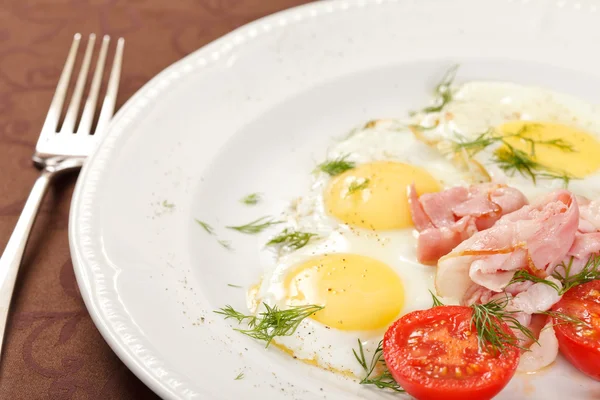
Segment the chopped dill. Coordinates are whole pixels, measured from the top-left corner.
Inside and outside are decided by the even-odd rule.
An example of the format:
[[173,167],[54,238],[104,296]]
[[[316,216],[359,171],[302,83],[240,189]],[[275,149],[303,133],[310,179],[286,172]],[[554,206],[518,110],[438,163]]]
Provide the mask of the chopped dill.
[[233,250],[232,246],[231,245],[231,241],[220,239],[216,241],[224,248],[228,250]]
[[[469,158],[493,144],[498,143],[503,145],[495,151],[493,160],[503,171],[513,177],[517,172],[522,176],[530,178],[535,185],[537,178],[552,179],[562,179],[566,188],[573,177],[564,171],[556,171],[534,160],[536,145],[542,145],[551,146],[567,152],[571,152],[575,151],[574,147],[562,139],[542,140],[536,140],[525,136],[528,130],[536,126],[525,125],[515,133],[505,135],[501,135],[490,129],[480,134],[472,140],[469,141],[459,136],[459,140],[453,142],[453,151],[458,152],[465,151]],[[529,144],[529,153],[516,148],[506,140],[510,138],[517,138],[526,142]]]
[[243,287],[238,285],[232,284],[227,284],[227,286],[234,288],[241,288]]
[[443,306],[445,306],[444,305],[436,295],[430,290],[430,293],[432,297],[433,303],[432,307]]
[[261,200],[261,194],[259,193],[253,193],[246,196],[240,200],[243,204],[248,205],[254,205],[258,204]]
[[550,171],[546,172],[537,173],[537,177],[547,179],[559,179],[563,181],[563,187],[567,189],[570,182],[570,181],[577,178],[571,175],[564,171],[559,171],[555,172]]
[[170,203],[166,200],[165,199],[162,203],[162,206],[169,209],[173,209],[175,206],[175,204],[171,203]]
[[524,176],[529,176],[535,185],[536,182],[536,177],[535,170],[543,169],[542,165],[535,161],[525,152],[510,145],[505,142],[505,147],[498,149],[495,154],[493,161],[497,163],[500,168],[512,176],[517,172]]
[[238,323],[242,323],[243,321],[247,319],[250,321],[254,321],[258,318],[255,316],[249,315],[245,315],[240,312],[233,309],[230,305],[226,305],[225,307],[218,310],[219,311],[214,311],[214,313],[220,314],[225,316],[225,320],[231,318],[237,320]]
[[348,190],[346,196],[352,195],[358,191],[362,191],[368,187],[370,183],[370,179],[366,178],[368,179],[364,179],[359,183],[358,181],[354,181],[349,185]]
[[240,324],[245,321],[248,325],[248,329],[242,329],[236,328],[235,330],[255,339],[265,341],[267,348],[275,336],[289,336],[293,334],[304,319],[325,308],[317,305],[296,306],[283,310],[279,309],[276,305],[272,307],[262,302],[266,310],[261,312],[257,316],[253,315],[245,315],[235,310],[229,305],[214,312],[224,316],[226,320],[230,318],[235,320]]
[[239,226],[227,226],[228,229],[236,230],[242,233],[249,234],[255,234],[259,233],[273,225],[279,224],[284,221],[278,221],[273,219],[269,217],[262,217],[247,224]]
[[[559,294],[563,294],[575,286],[595,280],[600,278],[600,253],[595,253],[590,255],[585,265],[579,273],[571,275],[571,268],[575,257],[571,257],[568,263],[563,262],[556,267],[552,276],[560,281],[563,286]],[[558,271],[562,268],[562,273]]]
[[520,270],[515,273],[509,284],[530,281],[536,283],[542,283],[551,287],[557,291],[559,295],[562,295],[575,286],[595,280],[600,279],[600,254],[596,253],[590,255],[586,263],[580,272],[576,274],[570,274],[574,260],[574,256],[570,258],[568,263],[562,262],[555,268],[552,277],[558,280],[562,284],[559,285],[554,282],[547,279],[541,278],[534,275],[525,270]]
[[568,324],[579,325],[583,325],[590,326],[586,322],[576,317],[571,316],[564,313],[550,310],[548,311],[542,312],[539,314],[543,314],[548,315],[559,321],[558,324]]
[[513,277],[509,283],[509,285],[516,283],[527,282],[525,281],[530,281],[534,283],[542,283],[547,285],[551,287],[560,293],[562,291],[562,287],[558,285],[554,282],[534,275],[526,270],[522,269],[517,271],[516,271]]
[[526,337],[537,343],[537,341],[532,331],[523,325],[514,316],[518,311],[507,311],[508,297],[507,298],[494,300],[484,304],[475,304],[471,306],[473,313],[471,320],[472,324],[475,326],[478,338],[478,345],[480,350],[486,350],[492,352],[503,352],[506,346],[512,346],[520,349],[525,350],[519,343],[519,339],[511,332],[506,332],[497,321],[504,321],[511,329],[518,330]]
[[240,380],[244,378],[244,374],[245,373],[241,372],[233,379],[236,380]]
[[267,244],[269,246],[274,246],[278,245],[282,246],[286,246],[293,249],[299,249],[305,246],[313,237],[317,237],[317,234],[308,232],[296,231],[286,228],[280,233],[276,236],[271,239]]
[[[540,145],[544,145],[556,148],[566,152],[575,152],[575,148],[569,143],[565,141],[561,138],[548,140],[536,140],[523,136],[521,131],[521,133],[519,133],[507,136],[508,137],[517,137],[522,140],[528,143],[530,147],[530,155],[535,157],[535,148],[536,144]],[[524,128],[521,129],[524,130]]]
[[502,140],[502,137],[495,135],[495,131],[493,129],[489,129],[484,132],[479,134],[476,138],[470,141],[466,140],[464,137],[457,135],[459,138],[459,140],[453,142],[453,149],[455,152],[464,151],[471,157],[479,152],[483,150],[492,144]]
[[212,235],[213,233],[214,235],[214,230],[212,227],[212,226],[205,222],[197,219],[194,220],[208,233]]
[[[196,223],[202,227],[207,233],[211,235],[215,235],[215,232],[213,227],[209,224],[205,222],[198,219],[195,219]],[[232,250],[231,243],[230,241],[220,239],[216,238],[218,243],[223,247],[227,249],[228,250]]]
[[323,172],[327,173],[331,176],[335,176],[355,167],[355,163],[351,161],[346,161],[347,155],[345,156],[341,156],[334,160],[330,160],[323,163],[319,164],[317,168]]
[[[360,384],[373,385],[380,389],[390,389],[396,392],[405,392],[405,390],[394,380],[385,363],[383,356],[383,350],[382,345],[383,341],[380,341],[369,364],[366,360],[362,343],[360,339],[357,339],[359,348],[358,353],[354,348],[353,353],[356,359],[365,371],[365,377],[360,382]],[[381,372],[375,376],[372,376],[375,372]],[[379,367],[378,371],[374,371]]]
[[468,155],[472,156],[482,150],[495,143],[500,142],[509,146],[506,140],[512,138],[517,138],[526,142],[529,144],[529,156],[535,157],[535,145],[544,145],[556,148],[566,152],[576,152],[575,148],[569,143],[560,138],[548,140],[535,140],[524,135],[533,128],[538,127],[537,123],[524,126],[514,133],[503,135],[499,134],[492,128],[490,128],[470,141],[459,135],[459,140],[453,143],[454,151],[466,150]]
[[435,86],[434,94],[436,97],[433,105],[426,107],[421,111],[424,113],[431,113],[438,112],[442,111],[445,106],[453,100],[452,84],[453,84],[459,65],[457,64],[450,67],[445,74],[440,82]]

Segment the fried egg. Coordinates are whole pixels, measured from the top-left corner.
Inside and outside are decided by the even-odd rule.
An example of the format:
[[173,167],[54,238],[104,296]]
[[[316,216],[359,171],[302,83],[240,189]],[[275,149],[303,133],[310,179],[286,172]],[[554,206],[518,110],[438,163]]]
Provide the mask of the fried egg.
[[[310,192],[296,199],[289,214],[291,223],[299,229],[322,233],[344,224],[354,227],[380,231],[384,231],[413,228],[407,197],[407,187],[414,183],[419,194],[438,191],[451,186],[473,183],[473,176],[467,171],[462,170],[449,160],[441,156],[438,151],[419,140],[404,124],[393,120],[381,120],[370,122],[347,138],[333,145],[327,153],[326,160],[343,160],[354,163],[355,167],[333,177],[323,172],[316,172]],[[353,191],[353,186],[361,189]]]
[[318,171],[314,175],[314,183],[306,194],[295,200],[283,218],[288,225],[279,227],[317,234],[305,247],[292,251],[265,249],[262,257],[267,270],[259,284],[248,292],[248,306],[254,313],[266,305],[286,309],[292,306],[319,305],[325,307],[302,321],[294,335],[275,337],[274,344],[294,357],[329,370],[360,377],[365,373],[353,354],[359,338],[369,361],[388,326],[401,316],[411,311],[431,307],[435,268],[416,262],[416,235],[408,206],[407,189],[413,183],[419,193],[434,192],[452,186],[470,183],[470,175],[443,157],[434,149],[417,139],[409,129],[397,121],[373,121],[332,146],[327,153],[326,160],[343,160],[352,163],[352,167],[334,176]]
[[[422,130],[423,136],[446,154],[453,149],[452,142],[469,142],[492,135],[504,137],[507,144],[497,141],[478,150],[462,148],[463,155],[468,151],[475,164],[482,166],[492,182],[505,183],[520,190],[531,199],[564,186],[567,181],[569,190],[594,199],[600,195],[600,107],[589,104],[573,96],[537,87],[501,82],[469,82],[457,88],[451,102],[440,113],[419,114],[415,115],[415,123],[423,127],[436,127]],[[517,168],[507,167],[516,163],[525,167]],[[536,164],[531,168],[526,167],[531,161]],[[525,165],[520,154],[526,154]],[[533,170],[534,179],[528,170]]]
[[296,251],[283,255],[272,269],[267,271],[259,285],[248,293],[248,307],[254,311],[264,304],[284,309],[294,306],[317,304],[325,307],[303,321],[292,336],[280,336],[273,339],[276,345],[296,358],[331,371],[362,378],[364,372],[351,351],[357,348],[357,339],[361,340],[367,358],[370,359],[386,329],[396,319],[410,311],[429,308],[433,304],[429,290],[434,291],[434,268],[416,263],[414,238],[410,230],[389,231],[381,233],[343,226],[338,228],[326,238],[312,243]]

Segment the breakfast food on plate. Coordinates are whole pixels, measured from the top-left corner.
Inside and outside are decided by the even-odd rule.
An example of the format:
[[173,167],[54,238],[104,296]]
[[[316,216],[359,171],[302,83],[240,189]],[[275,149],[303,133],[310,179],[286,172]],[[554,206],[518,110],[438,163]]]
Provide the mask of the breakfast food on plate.
[[583,320],[587,324],[561,324],[555,320],[554,330],[556,334],[561,352],[576,368],[596,380],[600,380],[600,348],[599,344],[600,328],[599,314],[600,310],[600,281],[596,280],[577,286],[566,292],[562,299],[553,307],[553,311]]
[[[479,349],[478,334],[475,325],[471,322],[474,316],[474,310],[469,307],[459,306],[437,306],[427,310],[418,311],[405,315],[393,324],[386,332],[383,343],[383,349],[386,365],[394,379],[409,393],[419,399],[440,399],[459,400],[467,398],[481,399],[492,398],[506,385],[515,372],[519,358],[519,351],[517,347],[511,346],[502,352],[492,348]],[[501,334],[516,342],[516,338],[507,324],[499,319],[493,320]]]
[[467,173],[439,155],[437,151],[418,140],[410,130],[394,121],[381,121],[369,123],[329,149],[326,161],[320,164],[314,174],[313,188],[307,195],[295,200],[292,206],[279,219],[286,223],[278,228],[287,235],[297,234],[312,235],[302,246],[266,246],[273,263],[266,271],[258,286],[250,291],[248,302],[250,310],[255,312],[266,305],[283,309],[293,306],[327,305],[301,322],[294,335],[274,337],[273,344],[300,359],[330,370],[359,376],[364,372],[352,353],[360,336],[364,353],[370,356],[375,352],[386,328],[399,316],[408,312],[429,307],[431,302],[430,290],[434,290],[434,272],[431,267],[422,264],[415,258],[414,231],[406,188],[414,183],[415,191],[420,194],[436,192],[448,186],[465,184],[471,181]]
[[562,187],[566,181],[574,192],[592,198],[600,196],[600,173],[600,107],[589,104],[573,96],[538,87],[503,82],[479,81],[453,86],[454,70],[453,68],[437,89],[441,96],[437,107],[428,107],[413,116],[413,127],[423,138],[446,154],[451,154],[467,163],[474,172],[487,174],[493,182],[507,184],[518,189],[530,198]]
[[458,245],[448,254],[439,260],[436,277],[436,287],[439,295],[455,297],[469,303],[474,294],[484,296],[485,292],[498,293],[509,284],[517,270],[525,269],[533,275],[542,277],[550,275],[548,270],[564,259],[573,243],[578,225],[578,209],[574,196],[565,190],[560,190],[544,197],[532,204],[504,216],[488,229],[478,232]]
[[248,312],[226,306],[215,312],[239,325],[236,330],[285,351],[296,359],[359,380],[361,384],[410,394],[417,399],[489,399],[500,393],[517,372],[534,372],[550,365],[560,353],[585,375],[600,381],[600,240],[600,143],[600,110],[573,97],[539,88],[499,82],[470,82],[457,87],[453,82],[456,69],[451,69],[436,89],[433,104],[403,120],[372,120],[332,146],[313,172],[313,185],[277,218],[264,217],[245,225],[227,227],[249,235],[271,229],[262,252],[266,272],[247,292]]
[[475,232],[489,228],[503,215],[519,209],[528,202],[525,196],[517,190],[502,184],[485,183],[467,187],[459,186],[435,193],[427,193],[419,196],[413,186],[409,187],[409,200],[412,218],[419,233],[417,244],[417,257],[420,262],[427,263],[435,263],[464,240],[472,236]]

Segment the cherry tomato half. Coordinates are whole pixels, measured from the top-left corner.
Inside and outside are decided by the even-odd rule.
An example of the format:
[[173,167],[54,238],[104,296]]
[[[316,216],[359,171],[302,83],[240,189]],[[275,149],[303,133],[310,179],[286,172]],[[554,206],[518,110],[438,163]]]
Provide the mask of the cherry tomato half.
[[[456,306],[439,306],[430,309],[412,312],[397,320],[385,333],[383,344],[383,352],[387,366],[395,380],[411,395],[419,400],[441,399],[448,400],[478,400],[491,399],[503,389],[515,373],[519,360],[519,350],[512,346],[506,346],[503,352],[479,349],[476,330],[471,321],[473,311],[470,307]],[[504,322],[496,321],[506,333],[513,335],[510,329]]]
[[565,293],[560,301],[553,307],[554,311],[582,320],[585,324],[566,323],[563,319],[554,317],[554,328],[558,341],[560,351],[567,360],[583,373],[596,380],[600,380],[600,281],[596,280],[576,286]]

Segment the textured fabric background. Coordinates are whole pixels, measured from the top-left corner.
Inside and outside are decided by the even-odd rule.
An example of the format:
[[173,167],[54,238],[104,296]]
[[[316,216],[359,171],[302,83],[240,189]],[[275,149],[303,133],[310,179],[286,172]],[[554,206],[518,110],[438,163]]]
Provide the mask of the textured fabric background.
[[[37,174],[32,165],[31,156],[74,33],[123,36],[126,40],[123,70],[117,106],[121,106],[133,93],[158,72],[183,56],[239,26],[263,16],[308,1],[298,0],[0,0],[0,249],[6,244]],[[17,282],[5,340],[4,353],[0,362],[0,399],[152,399],[157,398],[119,360],[104,341],[92,322],[80,297],[69,255],[67,231],[69,207],[76,175],[60,177],[48,193],[35,227]]]

